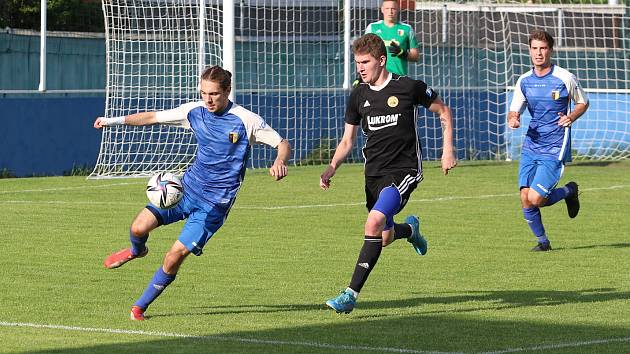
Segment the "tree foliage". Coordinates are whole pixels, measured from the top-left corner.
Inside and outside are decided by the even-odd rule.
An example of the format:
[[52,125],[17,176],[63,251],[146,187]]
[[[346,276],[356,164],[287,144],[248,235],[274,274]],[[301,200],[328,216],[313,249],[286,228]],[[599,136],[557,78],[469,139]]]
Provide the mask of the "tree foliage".
[[[104,32],[104,23],[100,0],[47,0],[47,29],[58,31]],[[40,0],[0,0],[0,29],[5,27],[38,30],[40,29]]]

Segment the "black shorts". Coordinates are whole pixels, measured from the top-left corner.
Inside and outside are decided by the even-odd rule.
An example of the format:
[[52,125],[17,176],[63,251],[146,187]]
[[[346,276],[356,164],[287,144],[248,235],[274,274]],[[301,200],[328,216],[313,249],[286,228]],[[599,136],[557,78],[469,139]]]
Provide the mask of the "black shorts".
[[408,201],[411,194],[422,180],[422,174],[417,174],[414,172],[402,171],[397,173],[392,173],[388,175],[375,177],[371,176],[365,176],[366,206],[369,212],[373,207],[378,199],[381,190],[387,187],[392,186],[396,187],[399,191],[401,196],[401,203],[398,212],[402,211]]

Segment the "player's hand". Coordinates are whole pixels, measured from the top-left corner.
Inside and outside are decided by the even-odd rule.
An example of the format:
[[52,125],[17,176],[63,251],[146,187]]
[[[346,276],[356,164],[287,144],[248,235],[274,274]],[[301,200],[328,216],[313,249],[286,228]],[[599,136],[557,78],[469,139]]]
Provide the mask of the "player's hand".
[[103,117],[97,117],[93,124],[93,127],[97,129],[100,129],[104,126],[101,123],[101,119],[102,121]]
[[568,116],[561,112],[558,112],[559,119],[558,121],[558,125],[563,127],[567,127],[571,125],[573,122]]
[[443,153],[441,160],[441,165],[444,175],[448,175],[449,170],[454,168],[457,164],[457,161],[455,157],[453,152],[445,152],[447,153]]
[[407,50],[403,50],[396,42],[392,41],[388,47],[387,49],[392,56],[397,57],[405,58],[409,55]]
[[288,172],[288,169],[286,165],[283,160],[277,160],[279,159],[275,160],[273,166],[270,168],[269,173],[276,181],[280,180],[287,176]]
[[513,129],[516,129],[520,127],[520,118],[515,116],[511,116],[508,121],[508,126]]
[[325,171],[321,174],[320,179],[320,186],[323,190],[327,190],[330,187],[331,179],[334,175],[336,171],[335,168],[330,165],[328,165]]

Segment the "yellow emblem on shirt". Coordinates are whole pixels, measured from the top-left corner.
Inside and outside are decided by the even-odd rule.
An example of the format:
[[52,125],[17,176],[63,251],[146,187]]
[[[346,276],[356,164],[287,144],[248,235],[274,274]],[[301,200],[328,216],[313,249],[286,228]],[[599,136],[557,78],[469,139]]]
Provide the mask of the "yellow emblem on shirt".
[[236,132],[230,132],[229,135],[229,139],[232,144],[233,142],[233,144],[237,142],[239,138],[239,134]]
[[395,96],[390,96],[387,101],[388,106],[393,108],[398,106],[399,102],[398,98]]
[[553,90],[552,93],[552,99],[554,100],[558,100],[560,97],[560,91],[556,90]]

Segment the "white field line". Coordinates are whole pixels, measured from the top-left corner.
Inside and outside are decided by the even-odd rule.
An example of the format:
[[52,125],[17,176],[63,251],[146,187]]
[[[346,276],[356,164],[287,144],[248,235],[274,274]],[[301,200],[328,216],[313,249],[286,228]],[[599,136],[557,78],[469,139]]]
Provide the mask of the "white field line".
[[73,331],[95,333],[104,333],[130,335],[136,335],[152,337],[183,338],[212,341],[233,342],[251,344],[274,345],[299,346],[305,347],[322,348],[337,350],[372,351],[381,352],[404,353],[429,354],[461,354],[458,352],[446,352],[418,350],[401,348],[381,347],[373,347],[353,345],[341,345],[325,343],[298,341],[285,341],[223,336],[204,336],[176,333],[147,331],[104,328],[97,328],[44,324],[26,323],[6,322],[0,321],[0,327],[25,327],[39,329],[47,329]]
[[502,350],[485,352],[479,354],[499,354],[520,352],[524,352],[537,351],[558,349],[565,348],[574,348],[593,345],[602,344],[607,344],[623,342],[630,342],[630,337],[625,337],[621,338],[615,338],[596,340],[573,342],[544,345],[528,347],[510,348]]
[[[258,206],[236,205],[232,209],[257,210],[275,210],[298,209],[329,208],[364,205],[366,202],[354,202],[350,203],[313,204],[303,205],[295,205],[273,206],[266,207],[264,206]],[[139,205],[139,203],[133,202],[124,202],[98,201],[41,201],[19,200],[5,200],[1,203],[18,204],[61,204],[84,205],[107,205],[111,204],[122,205]],[[417,203],[436,202],[461,200],[484,199],[500,198],[507,197],[518,197],[519,193],[505,193],[503,194],[494,194],[471,196],[452,196],[418,199],[411,199],[407,203]],[[580,192],[585,192],[607,190],[624,189],[630,187],[630,185],[612,185],[614,186],[588,188],[580,189]],[[36,192],[39,190],[25,190],[25,192]],[[102,187],[108,186],[123,185],[121,184],[115,184],[111,185],[103,185]],[[53,188],[39,191],[55,191]],[[81,187],[70,187],[66,189],[78,189]],[[21,191],[11,191],[13,194],[23,192]],[[125,183],[129,185],[134,183]],[[65,188],[58,190],[66,190]]]
[[119,186],[132,185],[143,184],[145,183],[131,182],[123,182],[119,183],[108,184],[96,185],[90,185],[70,187],[52,188],[33,189],[17,190],[8,190],[0,191],[0,194],[11,194],[28,193],[49,192],[64,191],[73,190],[94,189],[98,189],[102,188]]
[[[301,346],[341,350],[356,350],[386,352],[401,353],[438,354],[461,354],[464,352],[452,352],[430,351],[401,348],[381,347],[373,347],[353,345],[341,345],[325,343],[297,341],[285,341],[223,336],[205,336],[177,333],[120,329],[84,327],[44,324],[24,323],[8,322],[0,321],[0,327],[25,327],[39,329],[47,329],[73,331],[91,333],[104,333],[128,335],[135,335],[153,337],[178,338],[183,338],[212,341],[232,342],[256,344],[271,345]],[[480,354],[498,354],[568,348],[575,348],[603,344],[630,342],[630,337],[604,339],[572,342],[525,347],[509,348],[503,350],[480,352]]]

